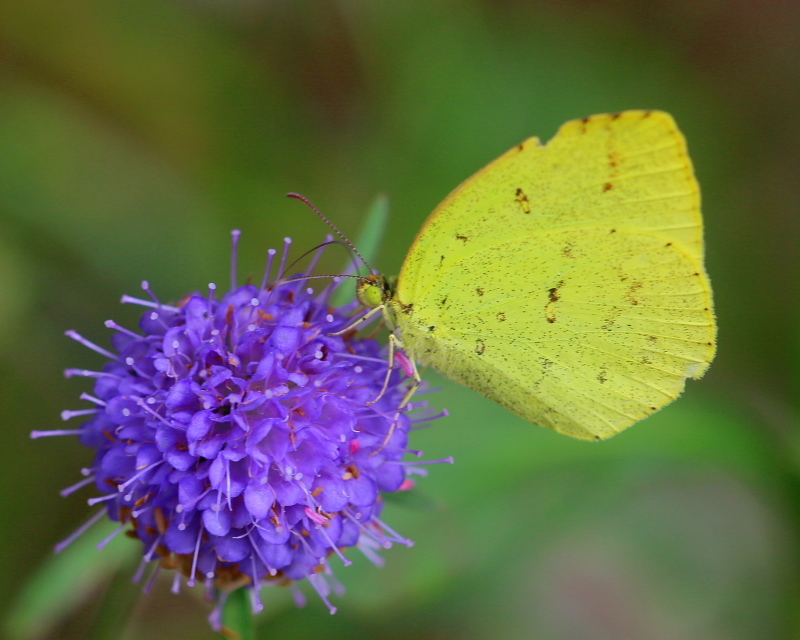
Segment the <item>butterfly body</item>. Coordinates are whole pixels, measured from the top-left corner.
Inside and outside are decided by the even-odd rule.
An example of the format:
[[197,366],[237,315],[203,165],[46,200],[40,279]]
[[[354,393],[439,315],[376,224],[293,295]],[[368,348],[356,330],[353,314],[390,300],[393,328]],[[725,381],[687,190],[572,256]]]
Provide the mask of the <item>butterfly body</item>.
[[704,270],[699,194],[684,140],[670,116],[662,112],[631,111],[567,122],[545,147],[534,137],[509,151],[455,189],[429,217],[409,252],[396,283],[386,280],[379,297],[389,324],[412,359],[474,389],[530,421],[577,438],[594,440],[608,438],[674,400],[681,392],[688,377],[701,377],[714,355],[716,331],[709,282]]

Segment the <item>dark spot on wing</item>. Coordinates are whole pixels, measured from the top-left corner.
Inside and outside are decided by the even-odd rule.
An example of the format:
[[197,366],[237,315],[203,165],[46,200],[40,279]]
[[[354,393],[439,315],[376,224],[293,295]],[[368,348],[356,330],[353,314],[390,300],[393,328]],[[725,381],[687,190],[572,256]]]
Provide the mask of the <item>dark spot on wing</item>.
[[465,245],[468,240],[468,237],[463,235],[457,234],[456,235],[456,239],[461,240]]
[[520,206],[525,214],[529,214],[531,210],[529,201],[527,196],[521,188],[517,188],[515,194],[515,200]]
[[482,355],[484,353],[485,349],[485,344],[483,340],[481,339],[477,339],[476,341],[476,345],[475,350],[478,355]]
[[608,379],[606,375],[606,370],[602,368],[601,368],[600,372],[597,377],[598,382],[602,383],[601,384],[605,383]]
[[481,287],[477,287],[476,290],[476,292],[478,296],[482,296],[484,295],[484,291]]
[[648,117],[651,116],[652,112],[653,111],[649,110],[645,112],[644,112],[642,116],[643,119]]
[[620,114],[622,113],[619,112],[611,114],[611,118],[612,120],[616,120],[622,115]]
[[653,344],[655,344],[658,340],[657,336],[648,336],[647,339],[647,341]]
[[638,291],[643,287],[643,282],[633,282],[630,286],[628,290],[625,295],[625,297],[629,302],[630,304],[635,306],[640,304],[639,300],[635,296]]
[[550,288],[548,291],[548,296],[549,300],[545,307],[545,317],[549,323],[554,323],[557,319],[555,309],[550,306],[560,300],[560,295],[558,289],[564,285],[564,281],[559,281],[556,287]]
[[518,148],[518,151],[522,151],[524,148],[524,144],[522,143],[520,143],[517,148]]
[[497,320],[501,322],[506,321],[506,314],[503,312],[498,312],[497,315]]
[[429,332],[434,332],[436,329],[436,327],[434,326],[429,326],[428,329]]
[[441,267],[444,259],[445,259],[445,257],[444,255],[440,255],[439,267]]
[[574,243],[570,242],[569,241],[562,249],[562,255],[569,258],[574,258],[572,251],[574,247]]
[[441,300],[440,304],[443,306],[446,304],[448,297],[447,299],[447,296]]
[[613,184],[609,182],[606,182],[603,187],[603,192],[606,192],[611,190],[612,188],[613,190]]
[[640,361],[642,365],[643,364],[646,365],[650,365],[651,363],[651,359],[647,356],[643,356]]
[[603,330],[610,331],[614,329],[616,324],[616,321],[619,316],[621,312],[621,307],[612,307],[609,315],[599,327]]
[[666,243],[665,247],[667,247],[672,246],[672,242],[667,242],[669,243]]
[[611,228],[610,233],[616,233],[616,229],[612,229]]

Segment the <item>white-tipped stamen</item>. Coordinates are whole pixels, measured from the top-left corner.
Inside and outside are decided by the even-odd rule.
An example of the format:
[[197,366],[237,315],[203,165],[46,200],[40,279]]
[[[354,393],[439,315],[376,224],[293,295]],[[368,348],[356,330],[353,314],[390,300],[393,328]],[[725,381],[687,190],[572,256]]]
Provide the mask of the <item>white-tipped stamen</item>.
[[377,517],[373,517],[372,523],[376,524],[382,529],[390,534],[391,538],[398,542],[398,543],[406,545],[408,547],[414,546],[414,542],[411,540],[402,536],[392,528],[385,523]]
[[449,416],[449,410],[445,409],[435,415],[424,417],[415,418],[410,420],[411,424],[414,425],[425,423],[441,418]]
[[159,308],[162,306],[160,301],[151,289],[148,281],[144,279],[141,283],[141,287],[151,298],[155,302]]
[[324,577],[318,574],[311,573],[307,578],[323,602],[328,608],[331,615],[335,614],[337,612],[337,608],[329,601],[328,596],[330,593],[327,583],[324,578]]
[[67,421],[75,417],[97,414],[100,410],[96,408],[90,408],[92,409],[74,410],[63,410],[60,414],[62,421]]
[[187,581],[187,586],[191,587],[195,586],[195,578],[199,553],[200,544],[201,544],[202,535],[204,531],[204,527],[200,526],[194,552],[193,557],[191,572],[188,580]]
[[286,264],[288,257],[289,249],[292,243],[291,238],[287,237],[284,240],[284,248],[283,253],[280,264],[278,278],[279,280],[285,276],[285,270]]
[[127,524],[122,524],[116,529],[108,536],[96,545],[98,550],[102,550],[120,533],[126,528]]
[[171,593],[178,595],[180,592],[181,572],[176,570],[173,579],[171,587]]
[[79,397],[79,399],[86,400],[94,403],[98,405],[103,407],[108,406],[106,402],[89,394],[84,392]]
[[251,603],[251,609],[253,614],[259,614],[264,608],[260,595],[260,590],[258,585],[255,556],[251,556],[252,574],[253,584],[249,590]]
[[59,492],[62,497],[66,497],[85,486],[92,483],[95,479],[95,475],[91,475],[86,477],[78,482],[64,489]]
[[225,591],[220,592],[215,606],[212,610],[207,619],[212,629],[216,632],[221,632],[223,626],[223,622],[222,618],[225,605],[229,596],[229,592]]
[[277,250],[273,249],[268,249],[268,255],[267,264],[261,285],[260,290],[265,290],[269,281],[270,276],[273,263]]
[[239,240],[241,235],[241,231],[237,229],[231,231],[232,241],[231,264],[231,290],[235,290],[237,287],[238,248]]
[[82,369],[71,368],[64,370],[64,378],[81,377],[90,377],[94,378],[107,377],[120,378],[120,376],[107,372],[101,372]]
[[162,566],[158,563],[154,563],[154,568],[149,579],[143,588],[143,593],[147,595],[151,593],[153,589]]
[[247,537],[253,549],[259,558],[267,569],[269,573],[273,576],[277,574],[277,570],[271,567],[270,565],[263,556],[258,546],[253,539],[250,533],[248,533]]
[[55,553],[59,553],[67,547],[76,539],[90,528],[104,516],[106,512],[106,509],[102,509],[91,517],[75,531],[62,541],[55,545]]
[[352,561],[345,557],[343,553],[330,537],[325,529],[325,525],[318,525],[317,529],[323,536],[326,540],[328,542],[329,546],[340,559],[345,567],[352,566]]
[[137,473],[121,484],[117,488],[120,493],[124,491],[127,487],[149,471],[167,461],[163,459],[155,462],[147,466],[142,469]]
[[364,523],[361,522],[360,518],[360,514],[353,515],[350,511],[345,510],[340,513],[342,513],[357,526],[363,535],[360,538],[366,537],[371,539],[385,549],[388,549],[392,547],[392,542],[384,535],[382,540],[377,537],[377,532],[373,531],[366,527]]
[[151,546],[147,551],[144,556],[145,562],[150,562],[153,558],[157,550],[158,546],[161,542],[163,535],[159,534],[153,542]]
[[385,562],[384,558],[377,553],[376,549],[385,547],[381,544],[372,538],[367,536],[361,536],[356,546],[367,559],[379,568],[384,566]]
[[113,320],[109,319],[104,322],[104,324],[107,328],[112,329],[125,334],[136,339],[143,339],[143,336],[132,331],[120,325]]
[[131,579],[132,583],[137,584],[140,582],[149,563],[149,562],[144,556],[140,561],[137,569]]
[[172,305],[160,304],[150,301],[137,298],[124,294],[121,298],[121,303],[126,304],[126,303],[139,305],[154,309],[160,309],[177,313],[181,311],[181,309]]
[[295,582],[291,582],[289,586],[296,606],[299,608],[304,608],[307,602],[305,595],[299,588]]
[[394,464],[404,466],[417,466],[421,465],[442,464],[454,464],[454,458],[452,456],[436,460],[420,461],[412,461],[390,460],[386,460],[383,464]]
[[69,337],[90,349],[112,360],[118,360],[118,356],[88,340],[73,330],[69,330],[64,333]]
[[30,434],[31,439],[37,439],[43,437],[63,436],[78,435],[85,433],[85,429],[79,429],[77,430],[47,430],[43,431],[37,430],[31,431]]

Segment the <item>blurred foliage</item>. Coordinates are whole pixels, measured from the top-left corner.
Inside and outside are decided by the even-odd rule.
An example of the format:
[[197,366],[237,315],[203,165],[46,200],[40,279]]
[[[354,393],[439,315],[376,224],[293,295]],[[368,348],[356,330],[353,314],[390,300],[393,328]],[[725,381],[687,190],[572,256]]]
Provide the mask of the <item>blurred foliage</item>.
[[[244,230],[239,272],[260,277],[267,249],[291,234],[298,253],[319,243],[328,229],[285,192],[297,190],[311,199],[352,238],[376,193],[388,193],[392,214],[377,265],[393,274],[426,215],[454,186],[508,148],[532,134],[547,140],[565,119],[629,108],[670,110],[686,134],[704,194],[709,270],[715,289],[720,328],[720,353],[708,375],[675,404],[606,444],[588,445],[527,425],[468,390],[427,374],[443,391],[429,399],[452,413],[412,441],[431,458],[455,455],[455,466],[433,466],[414,492],[388,505],[386,520],[418,544],[385,552],[386,566],[378,571],[363,558],[336,573],[347,590],[332,618],[312,595],[307,609],[296,609],[287,590],[266,590],[260,638],[538,638],[562,640],[780,639],[798,636],[797,537],[800,514],[798,412],[798,238],[800,109],[800,6],[787,0],[758,3],[609,0],[430,0],[423,2],[264,0],[76,0],[0,2],[0,281],[1,414],[6,435],[0,587],[4,609],[38,597],[21,587],[52,552],[52,545],[88,517],[87,491],[63,500],[57,490],[76,481],[90,453],[66,438],[30,442],[29,430],[56,428],[60,409],[77,408],[86,380],[63,381],[63,368],[96,366],[100,359],[62,336],[70,327],[107,346],[106,318],[134,326],[137,311],[117,305],[121,293],[136,294],[143,278],[166,300],[228,279],[229,229]],[[80,605],[33,638],[212,638],[201,593],[169,594],[168,581],[141,597],[124,564],[115,577],[78,592]],[[331,250],[319,272],[337,272],[348,256]]]

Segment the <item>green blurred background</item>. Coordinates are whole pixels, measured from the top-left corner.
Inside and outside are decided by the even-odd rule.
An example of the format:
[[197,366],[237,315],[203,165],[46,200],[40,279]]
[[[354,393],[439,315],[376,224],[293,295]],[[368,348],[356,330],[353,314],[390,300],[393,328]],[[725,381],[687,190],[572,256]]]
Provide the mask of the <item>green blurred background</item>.
[[[393,211],[378,266],[394,274],[423,219],[456,184],[530,134],[548,139],[565,119],[631,108],[670,110],[686,135],[703,191],[708,261],[720,325],[719,356],[706,377],[669,408],[608,442],[588,445],[524,423],[474,393],[427,375],[444,389],[431,400],[452,412],[411,441],[431,458],[454,455],[458,464],[434,466],[412,494],[389,505],[386,520],[418,544],[385,552],[386,566],[378,570],[356,552],[350,569],[334,563],[347,592],[332,617],[313,594],[306,609],[295,609],[287,589],[266,590],[259,638],[399,639],[718,640],[797,638],[800,443],[797,430],[798,212],[800,190],[800,6],[796,1],[635,0],[429,0],[418,2],[219,0],[9,0],[0,4],[0,395],[3,435],[0,601],[4,611],[18,611],[33,594],[20,589],[52,555],[52,546],[92,513],[84,492],[62,499],[57,490],[75,482],[92,455],[72,439],[28,440],[30,429],[60,428],[59,411],[86,405],[76,398],[90,383],[62,378],[64,367],[98,367],[102,359],[63,336],[71,328],[107,347],[106,318],[133,327],[139,310],[118,305],[121,293],[140,294],[139,282],[147,278],[161,298],[174,300],[213,281],[227,286],[231,228],[244,230],[239,273],[261,275],[267,250],[291,235],[299,251],[322,240],[326,227],[285,192],[298,191],[313,199],[350,237],[356,237],[375,193],[387,193]],[[170,595],[167,581],[146,598],[130,583],[131,567],[106,554],[106,573],[82,587],[83,567],[73,567],[75,608],[56,617],[54,607],[40,612],[35,638],[212,639],[201,594]],[[333,250],[320,270],[339,271],[346,255]],[[8,637],[25,638],[18,623]]]

